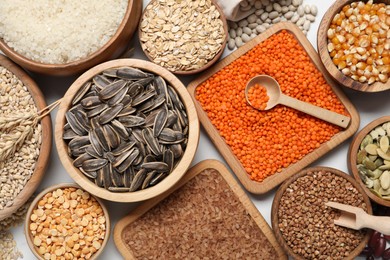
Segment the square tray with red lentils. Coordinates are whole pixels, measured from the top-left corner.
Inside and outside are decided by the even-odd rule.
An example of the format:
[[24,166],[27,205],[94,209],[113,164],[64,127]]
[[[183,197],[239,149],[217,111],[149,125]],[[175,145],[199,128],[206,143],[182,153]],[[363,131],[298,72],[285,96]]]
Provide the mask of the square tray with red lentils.
[[[352,104],[327,73],[317,53],[307,39],[296,26],[288,23],[282,23],[275,25],[240,48],[222,60],[189,84],[188,89],[195,103],[200,120],[211,139],[246,189],[250,192],[257,194],[266,193],[288,178],[337,146],[353,135],[358,129],[360,120],[358,113]],[[245,100],[245,88],[248,81],[253,77],[262,74],[268,75],[276,79],[280,86],[283,94],[343,115],[351,118],[350,124],[344,129],[293,109],[279,104],[271,110],[260,111],[250,106]]]

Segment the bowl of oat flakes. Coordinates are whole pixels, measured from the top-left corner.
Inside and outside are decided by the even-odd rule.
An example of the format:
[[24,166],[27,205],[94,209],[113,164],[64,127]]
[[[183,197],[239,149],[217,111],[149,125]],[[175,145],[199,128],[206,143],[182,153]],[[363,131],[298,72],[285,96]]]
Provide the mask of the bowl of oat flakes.
[[364,248],[369,239],[370,233],[366,229],[358,230],[354,230],[336,225],[332,222],[340,216],[340,212],[325,205],[326,202],[332,201],[361,208],[372,215],[372,210],[369,198],[353,177],[343,172],[333,168],[327,167],[312,167],[303,170],[288,179],[280,186],[275,195],[272,206],[271,215],[272,228],[279,243],[287,254],[295,259],[354,259]]
[[146,7],[142,15],[138,31],[139,39],[142,48],[146,56],[153,62],[163,67],[176,74],[185,75],[196,74],[212,66],[220,57],[224,51],[226,45],[228,33],[227,21],[222,11],[218,5],[214,0],[190,1],[175,1],[171,0],[163,1],[152,0]]
[[28,74],[10,60],[4,56],[0,54],[0,102],[1,106],[0,115],[0,181],[1,188],[0,205],[0,220],[7,218],[25,203],[32,195],[37,188],[41,181],[46,169],[51,149],[52,131],[50,116],[44,116],[40,121],[35,124],[31,124],[35,114],[47,106],[43,95],[34,81],[30,78]]

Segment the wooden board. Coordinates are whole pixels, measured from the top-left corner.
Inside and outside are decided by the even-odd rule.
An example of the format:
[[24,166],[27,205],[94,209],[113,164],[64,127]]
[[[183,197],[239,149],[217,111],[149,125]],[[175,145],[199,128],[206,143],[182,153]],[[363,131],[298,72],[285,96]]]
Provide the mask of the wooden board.
[[[370,85],[367,83],[361,83],[352,79],[352,78],[344,75],[334,64],[329,54],[327,46],[328,41],[327,32],[331,24],[332,20],[335,15],[341,11],[344,6],[353,2],[356,2],[356,0],[338,0],[330,7],[324,15],[322,19],[318,30],[317,37],[317,44],[318,50],[320,57],[326,68],[333,78],[341,84],[346,87],[356,90],[364,92],[378,92],[390,89],[390,79],[386,83],[378,82],[374,83]],[[388,5],[390,4],[390,0],[378,0],[374,3],[384,3]]]
[[[42,131],[42,140],[39,157],[38,157],[33,174],[19,194],[15,198],[11,207],[6,207],[2,210],[0,210],[0,221],[10,216],[20,208],[32,195],[38,187],[45,173],[49,161],[52,144],[52,128],[50,114],[41,119]],[[37,85],[29,75],[21,68],[9,59],[6,57],[0,54],[0,65],[15,75],[27,88],[34,101],[38,111],[41,110],[47,106],[44,96]]]
[[[199,77],[189,84],[188,89],[193,99],[201,122],[212,141],[225,159],[243,185],[249,192],[257,194],[263,194],[274,188],[286,179],[310,164],[343,142],[354,134],[357,130],[359,126],[360,120],[358,113],[352,104],[331,78],[322,64],[318,55],[310,43],[301,31],[294,25],[290,23],[280,23],[273,26],[265,32],[261,34],[222,60],[206,72],[200,75]],[[326,81],[331,87],[351,116],[351,122],[349,126],[334,136],[327,142],[323,143],[320,147],[303,157],[300,161],[285,168],[280,172],[266,178],[263,182],[259,182],[251,180],[241,163],[221,136],[208,117],[207,113],[203,109],[200,103],[197,101],[195,96],[196,88],[214,74],[240,57],[257,45],[282,30],[286,30],[293,34],[301,45],[306,51],[314,65],[323,75]]]
[[232,190],[251,216],[265,236],[274,248],[278,255],[275,259],[287,259],[282,249],[278,243],[271,229],[262,216],[247,196],[244,191],[224,165],[216,160],[205,160],[192,167],[182,179],[174,186],[161,195],[146,202],[135,209],[127,216],[120,220],[116,225],[114,231],[114,241],[118,249],[125,259],[135,259],[130,249],[126,245],[124,241],[123,231],[127,228],[126,227],[136,220],[148,211],[167,197],[176,190],[180,188],[197,175],[207,169],[214,169],[224,178]]

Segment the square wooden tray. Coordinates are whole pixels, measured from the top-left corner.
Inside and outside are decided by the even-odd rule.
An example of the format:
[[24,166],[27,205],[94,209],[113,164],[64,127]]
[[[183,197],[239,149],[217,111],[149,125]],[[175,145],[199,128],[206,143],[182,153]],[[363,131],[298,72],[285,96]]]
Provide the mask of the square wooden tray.
[[277,241],[272,230],[260,213],[248,197],[245,192],[238,183],[226,167],[218,161],[214,160],[205,160],[192,167],[180,181],[174,186],[159,196],[145,202],[132,211],[129,215],[120,220],[116,225],[114,231],[114,241],[118,249],[125,259],[136,259],[133,254],[124,241],[124,231],[128,225],[135,221],[144,214],[171,194],[184,185],[189,181],[200,173],[207,169],[213,169],[217,171],[227,183],[228,185],[235,194],[264,235],[274,248],[277,254],[274,259],[287,259],[287,257]]
[[[284,22],[274,25],[269,29],[241,47],[215,65],[207,71],[201,74],[199,77],[189,84],[188,89],[194,101],[198,114],[200,120],[210,138],[227,162],[245,188],[250,192],[256,194],[263,194],[271,190],[288,178],[313,162],[349,138],[357,131],[360,121],[359,115],[353,105],[339,88],[329,75],[322,63],[317,53],[303,33],[293,24]],[[261,183],[250,179],[248,174],[229,146],[219,132],[211,122],[208,116],[196,98],[196,88],[210,77],[226,66],[246,53],[260,43],[282,30],[285,30],[294,35],[297,40],[307,53],[315,67],[320,71],[327,82],[351,116],[351,121],[348,127],[332,137],[329,141],[325,142],[321,146],[305,156],[299,161],[285,168],[280,172],[274,174],[266,178]]]

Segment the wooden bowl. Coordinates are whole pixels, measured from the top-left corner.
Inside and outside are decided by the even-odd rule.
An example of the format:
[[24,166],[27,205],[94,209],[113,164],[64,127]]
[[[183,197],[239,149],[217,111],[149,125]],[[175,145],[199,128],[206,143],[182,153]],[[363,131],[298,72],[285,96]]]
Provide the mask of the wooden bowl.
[[[317,37],[317,42],[318,52],[323,63],[325,67],[332,77],[343,86],[356,90],[364,92],[378,92],[386,90],[390,88],[390,83],[389,79],[386,83],[377,82],[370,85],[356,81],[349,77],[344,75],[334,64],[329,54],[327,47],[328,41],[327,36],[327,32],[332,20],[335,15],[341,11],[344,6],[353,2],[358,2],[355,0],[339,0],[334,3],[327,11],[324,16],[319,26]],[[377,2],[382,2],[390,5],[390,0],[378,0]]]
[[[24,230],[27,242],[30,248],[33,253],[37,258],[37,259],[44,260],[44,258],[38,252],[36,247],[33,242],[33,236],[30,231],[29,227],[30,227],[31,220],[30,216],[33,214],[33,210],[37,208],[37,204],[41,198],[45,196],[48,193],[58,189],[71,188],[83,189],[76,184],[72,183],[61,183],[63,184],[58,184],[49,187],[44,190],[37,195],[29,207],[26,216]],[[95,253],[94,253],[90,259],[98,259],[99,256],[103,251],[109,239],[111,227],[108,211],[106,207],[99,198],[97,198],[91,195],[91,196],[95,198],[103,210],[106,221],[106,229],[105,236],[102,243],[101,248]]]
[[[39,185],[46,170],[49,160],[52,142],[52,129],[50,115],[46,115],[41,121],[42,129],[42,141],[40,149],[40,153],[33,173],[31,177],[22,190],[15,199],[13,205],[2,210],[0,210],[0,221],[10,216],[20,208],[33,194]],[[29,75],[21,68],[6,57],[0,54],[0,65],[11,72],[22,81],[29,91],[37,107],[38,111],[46,107],[47,106],[43,95],[39,88]]]
[[357,159],[357,154],[361,143],[365,136],[372,130],[378,126],[386,122],[390,122],[390,116],[385,116],[375,120],[371,122],[367,125],[355,135],[350,145],[348,153],[348,166],[349,170],[353,175],[356,180],[360,185],[369,198],[377,203],[385,206],[390,207],[390,200],[386,200],[379,197],[368,189],[361,179],[358,172],[356,163]]
[[[106,62],[92,68],[80,76],[71,86],[65,94],[58,111],[55,125],[56,127],[55,139],[58,153],[63,165],[73,179],[81,186],[90,193],[107,200],[119,202],[133,202],[146,200],[162,193],[172,186],[184,175],[195,155],[199,139],[199,123],[198,118],[194,104],[185,86],[171,73],[165,69],[153,63],[147,61],[134,59],[120,59]],[[116,192],[112,192],[98,186],[93,183],[83,174],[78,169],[73,166],[73,159],[68,156],[68,146],[63,139],[63,129],[66,119],[65,114],[69,109],[74,96],[80,87],[94,76],[109,68],[117,68],[120,67],[132,67],[151,72],[164,78],[177,92],[183,102],[187,112],[189,124],[188,144],[180,161],[173,171],[163,180],[156,185],[139,191],[122,193]]]
[[[247,43],[220,61],[202,74],[188,85],[189,92],[194,101],[201,122],[205,130],[216,147],[222,155],[242,184],[249,192],[256,194],[263,194],[268,192],[280,184],[289,177],[292,176],[349,138],[358,130],[360,120],[359,115],[354,106],[326,72],[316,52],[306,37],[298,27],[290,23],[282,22],[276,24]],[[300,44],[318,71],[322,73],[324,78],[333,91],[337,96],[348,112],[351,118],[351,122],[348,127],[340,132],[311,152],[307,154],[297,162],[289,165],[287,168],[283,168],[281,172],[277,172],[271,176],[269,176],[260,182],[250,179],[249,175],[238,158],[214,125],[211,121],[201,104],[196,97],[196,88],[222,69],[238,59],[259,44],[283,30],[291,33]]]
[[[216,7],[220,14],[220,18],[222,21],[225,34],[225,39],[221,47],[221,50],[215,55],[213,59],[212,59],[202,67],[198,69],[185,71],[187,70],[179,71],[181,70],[170,70],[170,69],[166,67],[168,70],[175,74],[180,75],[191,75],[199,73],[207,69],[212,66],[215,62],[217,62],[223,53],[225,49],[227,41],[228,33],[228,29],[227,20],[222,10],[215,0],[211,0],[211,1]],[[139,26],[138,31],[138,35],[140,44],[144,53],[149,60],[153,62],[153,59],[145,49],[144,45],[140,39],[141,35],[141,26]],[[141,24],[146,11],[147,7],[146,7],[141,17],[141,19],[140,24]],[[159,1],[157,0],[151,0],[148,5],[150,5],[154,2]]]
[[[272,206],[271,211],[271,217],[272,227],[275,234],[277,240],[282,247],[286,253],[294,259],[304,259],[302,256],[295,254],[285,241],[281,232],[278,226],[279,221],[278,216],[278,211],[281,198],[288,187],[299,178],[307,175],[311,172],[315,171],[315,172],[323,170],[344,178],[352,184],[362,195],[365,202],[367,206],[367,212],[372,215],[372,209],[370,201],[368,197],[363,190],[351,176],[339,170],[333,168],[327,167],[310,167],[312,168],[307,168],[296,174],[288,179],[280,186],[275,195]],[[368,241],[370,236],[370,232],[368,231],[360,243],[350,254],[347,259],[353,259],[361,253]]]
[[142,0],[128,0],[128,6],[123,19],[116,32],[109,41],[96,51],[85,58],[67,63],[63,64],[50,64],[38,62],[30,59],[16,52],[10,47],[0,38],[0,50],[14,61],[26,69],[39,73],[60,76],[65,76],[80,73],[102,62],[118,57],[125,49],[129,41],[137,28],[142,9]]

